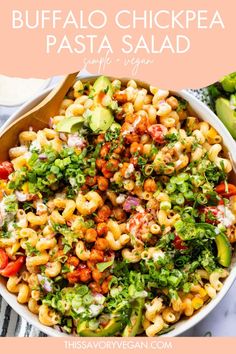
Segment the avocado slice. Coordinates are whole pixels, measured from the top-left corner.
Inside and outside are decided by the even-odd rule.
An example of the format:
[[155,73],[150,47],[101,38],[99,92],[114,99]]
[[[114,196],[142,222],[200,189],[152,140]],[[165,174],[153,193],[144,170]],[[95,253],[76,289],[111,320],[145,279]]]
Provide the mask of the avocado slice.
[[69,133],[74,133],[78,131],[84,122],[84,118],[81,116],[77,116],[79,117],[67,117],[63,118],[60,122],[57,123],[56,127],[56,131],[60,132]]
[[97,106],[92,112],[92,114],[90,120],[89,125],[92,131],[97,132],[104,132],[108,129],[109,129],[112,124],[114,120],[114,118],[110,110],[101,106]]
[[234,72],[233,74],[225,76],[222,80],[220,80],[222,86],[225,91],[231,93],[235,92],[236,88],[236,75]]
[[231,263],[232,253],[232,251],[230,243],[226,235],[222,233],[217,234],[215,240],[216,244],[218,253],[218,263],[224,267],[229,267]]
[[230,106],[230,101],[222,97],[221,97],[216,100],[216,111],[217,115],[221,120],[227,128],[232,136],[236,139],[236,111],[234,111]]
[[113,336],[118,332],[124,327],[123,321],[119,318],[121,317],[117,317],[112,319],[111,319],[107,325],[102,329],[98,329],[94,331],[87,328],[87,323],[86,321],[81,323],[77,328],[77,332],[80,336],[85,337],[104,337]]
[[220,232],[219,233],[219,229],[212,225],[207,223],[197,223],[196,226],[205,229],[209,229],[216,234],[215,239],[217,249],[218,263],[224,267],[229,267],[231,263],[232,255],[232,249],[229,241],[227,237],[224,233]]
[[103,92],[111,96],[113,95],[112,85],[111,84],[110,80],[105,76],[101,76],[97,78],[93,85],[93,90],[95,94],[100,94],[98,93]]
[[134,303],[130,318],[129,322],[126,326],[123,332],[122,336],[125,337],[134,337],[138,333],[142,319],[142,312],[144,305],[144,299],[142,298],[138,298]]

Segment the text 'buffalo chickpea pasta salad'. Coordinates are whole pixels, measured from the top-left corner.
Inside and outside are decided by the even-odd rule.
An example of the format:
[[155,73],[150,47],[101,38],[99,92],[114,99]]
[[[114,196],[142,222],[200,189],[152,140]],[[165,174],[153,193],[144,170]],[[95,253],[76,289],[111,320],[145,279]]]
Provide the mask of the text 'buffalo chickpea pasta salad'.
[[232,245],[236,240],[236,187],[227,180],[233,167],[222,145],[221,136],[208,124],[191,115],[187,101],[173,96],[169,92],[151,86],[148,90],[138,86],[132,79],[125,85],[118,80],[111,81],[102,75],[94,83],[77,81],[62,102],[59,115],[51,118],[48,127],[37,132],[30,128],[19,135],[20,145],[9,150],[10,161],[3,161],[0,166],[0,226],[0,275],[6,278],[6,288],[16,295],[19,303],[26,304],[31,312],[38,315],[40,323],[66,333],[82,336],[114,336],[159,335],[171,330],[176,322],[185,317],[190,317],[204,305],[214,298],[223,285],[222,280],[228,276],[227,268],[231,265]]

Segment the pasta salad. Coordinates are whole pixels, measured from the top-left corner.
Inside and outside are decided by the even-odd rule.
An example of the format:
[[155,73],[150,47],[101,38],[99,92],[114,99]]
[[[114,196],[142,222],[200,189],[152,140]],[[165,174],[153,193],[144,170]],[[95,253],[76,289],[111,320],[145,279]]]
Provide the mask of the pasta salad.
[[190,317],[216,296],[228,274],[232,256],[232,245],[236,240],[236,186],[229,181],[232,165],[223,146],[221,137],[213,127],[192,114],[188,102],[156,87],[142,88],[133,80],[124,83],[101,76],[94,83],[77,80],[61,104],[58,116],[51,117],[47,128],[37,131],[30,127],[19,134],[19,145],[10,149],[9,160],[0,163],[0,275],[5,278],[8,291],[16,294],[19,303],[26,304],[31,312],[37,315],[42,325],[51,326],[62,332],[80,336],[113,336],[160,335],[171,330],[176,322],[183,318]]

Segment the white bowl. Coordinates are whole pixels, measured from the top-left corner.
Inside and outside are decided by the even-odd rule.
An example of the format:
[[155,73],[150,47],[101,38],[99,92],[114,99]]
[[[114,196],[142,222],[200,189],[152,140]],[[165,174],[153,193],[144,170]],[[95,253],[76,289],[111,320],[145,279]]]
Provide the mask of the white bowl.
[[[209,108],[195,97],[184,90],[177,92],[172,92],[175,94],[187,100],[198,117],[207,122],[219,132],[223,139],[224,145],[230,154],[231,161],[233,162],[235,176],[236,174],[236,144],[235,142],[223,124]],[[232,285],[236,278],[236,258],[234,254],[228,278],[225,281],[222,290],[218,293],[216,298],[210,301],[210,303],[206,305],[198,312],[188,319],[184,319],[175,324],[175,328],[170,332],[164,335],[170,337],[179,336],[194,326],[205,317],[213,310],[226,294]],[[50,336],[55,337],[68,336],[52,328],[44,326],[39,322],[38,317],[30,312],[26,306],[18,303],[15,295],[8,292],[5,286],[4,280],[1,276],[0,283],[0,293],[2,296],[13,309],[28,322],[43,332]],[[37,104],[50,92],[51,88],[48,88],[38,95],[33,99],[25,104],[14,114],[10,117],[6,123],[2,126],[1,130],[5,129],[8,125],[21,115],[26,112]],[[93,80],[93,76],[86,79]],[[141,83],[141,85],[147,86],[147,84]],[[121,80],[127,82],[127,79]]]

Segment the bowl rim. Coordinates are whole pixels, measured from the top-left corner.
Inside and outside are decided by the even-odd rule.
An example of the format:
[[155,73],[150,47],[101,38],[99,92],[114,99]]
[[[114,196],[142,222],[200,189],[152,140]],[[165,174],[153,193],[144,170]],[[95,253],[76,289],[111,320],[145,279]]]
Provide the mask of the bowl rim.
[[[236,143],[226,128],[212,110],[192,94],[185,90],[175,91],[169,90],[173,93],[187,100],[190,104],[191,108],[203,111],[202,114],[197,113],[204,122],[205,120],[202,115],[207,116],[211,123],[223,138],[223,144],[226,146],[232,160],[235,174],[236,174]],[[215,299],[213,299],[190,318],[185,318],[176,324],[176,327],[168,333],[161,335],[164,337],[173,337],[181,335],[185,332],[193,327],[206,317],[220,302],[229,290],[236,279],[236,260],[234,265],[232,263],[229,275],[226,279],[223,287],[217,295]],[[18,303],[15,295],[8,292],[3,282],[0,282],[0,294],[3,298],[11,307],[15,312],[36,328],[51,337],[71,337],[51,327],[47,327],[40,323],[37,316],[30,312],[26,306]],[[10,116],[8,120],[4,123],[0,129],[2,131],[17,118],[33,107],[49,93],[55,85],[47,88],[22,105],[15,113]],[[101,75],[87,75],[78,77],[82,79],[92,80]],[[135,80],[141,85],[148,86],[148,84],[140,80]],[[129,80],[128,78],[121,78],[120,80],[125,82]]]

